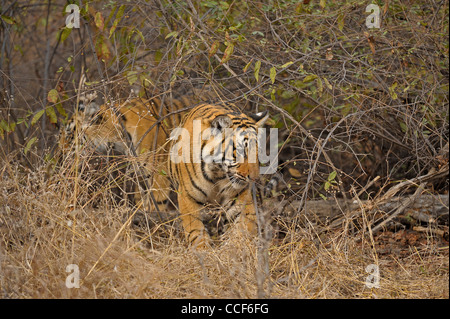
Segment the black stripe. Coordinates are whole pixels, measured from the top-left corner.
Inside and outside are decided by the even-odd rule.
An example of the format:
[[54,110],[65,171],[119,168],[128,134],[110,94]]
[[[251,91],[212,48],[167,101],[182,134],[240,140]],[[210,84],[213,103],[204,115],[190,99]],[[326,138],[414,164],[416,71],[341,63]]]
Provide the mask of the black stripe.
[[208,109],[204,109],[202,108],[208,104],[201,104],[198,106],[192,111],[191,112],[189,115],[189,118],[192,118],[196,112],[197,113],[198,111],[202,111],[202,110],[204,111]]
[[150,104],[153,106],[153,110],[152,111],[155,118],[159,119],[159,113],[161,106],[161,100],[159,98],[155,98],[150,101],[154,103],[154,105]]
[[241,123],[241,124],[236,127],[239,128],[244,128],[248,129],[250,128],[254,128],[254,126],[249,123]]
[[216,182],[210,178],[207,174],[205,170],[205,162],[203,161],[201,161],[201,171],[204,178],[209,182],[213,184]]
[[180,164],[172,164],[175,165],[175,169],[176,173],[177,176],[175,176],[176,178],[175,179],[176,181],[179,185],[179,187],[184,188],[185,188],[185,185],[182,178],[181,177]]
[[178,99],[182,101],[179,101],[184,104],[184,107],[186,107],[193,104],[191,100],[185,95],[182,96]]
[[192,232],[198,229],[194,229],[193,231],[188,233],[188,236],[189,242],[193,242],[199,237],[200,233],[196,235],[196,236],[191,239]]
[[208,197],[205,191],[197,185],[192,177],[191,173],[188,168],[188,164],[191,165],[193,164],[189,163],[185,163],[185,166],[189,176],[190,181],[193,187],[197,189],[199,191],[206,197]]
[[245,187],[234,197],[238,198],[243,192],[249,188],[248,186],[246,187]]
[[212,118],[215,112],[216,114],[217,110],[208,108],[204,107],[206,108],[201,109],[201,111],[197,114],[196,118]]
[[196,203],[201,206],[203,206],[206,204],[204,203],[199,201],[190,194],[188,193],[186,193],[189,198]]
[[229,210],[236,204],[237,198],[236,196],[231,202],[227,208],[227,210]]

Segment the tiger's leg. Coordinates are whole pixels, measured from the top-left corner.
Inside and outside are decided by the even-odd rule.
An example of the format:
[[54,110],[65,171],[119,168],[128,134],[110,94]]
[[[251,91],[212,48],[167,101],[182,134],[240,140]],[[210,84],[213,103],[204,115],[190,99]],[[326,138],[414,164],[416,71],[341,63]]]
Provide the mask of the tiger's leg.
[[144,167],[141,173],[145,176],[139,177],[139,184],[135,184],[135,204],[150,212],[155,211],[164,211],[168,208],[171,185],[168,177],[162,170],[154,169],[150,170]]
[[155,211],[157,206],[158,210],[167,210],[169,205],[170,187],[171,187],[169,178],[165,175],[160,172],[155,172],[151,180],[149,180],[153,182],[151,186],[150,185],[150,190],[153,196],[153,198],[150,197],[150,193],[149,196],[150,205],[151,209]]
[[237,203],[241,208],[241,215],[239,219],[240,223],[247,232],[252,236],[257,236],[257,218],[253,201],[250,187],[244,191],[239,195],[237,199]]
[[210,238],[200,217],[200,212],[203,207],[204,206],[199,204],[187,196],[182,194],[184,192],[178,192],[178,200],[180,215],[182,221],[182,225],[185,233],[186,239],[192,244],[194,248],[200,249],[204,249],[210,246]]

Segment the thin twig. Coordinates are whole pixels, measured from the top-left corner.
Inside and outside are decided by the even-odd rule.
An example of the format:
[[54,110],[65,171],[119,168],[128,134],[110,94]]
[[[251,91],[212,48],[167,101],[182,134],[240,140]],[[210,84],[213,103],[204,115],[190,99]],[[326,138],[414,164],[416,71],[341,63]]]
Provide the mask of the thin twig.
[[401,213],[417,199],[422,193],[425,187],[426,183],[421,183],[417,189],[414,194],[401,203],[394,213],[393,213],[387,218],[379,224],[372,228],[370,232],[374,233],[380,229],[389,222]]

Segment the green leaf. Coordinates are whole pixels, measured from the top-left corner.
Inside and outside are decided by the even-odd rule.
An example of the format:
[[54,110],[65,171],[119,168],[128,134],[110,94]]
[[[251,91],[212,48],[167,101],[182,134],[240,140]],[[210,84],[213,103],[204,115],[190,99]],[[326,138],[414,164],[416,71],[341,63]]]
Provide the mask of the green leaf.
[[332,90],[333,88],[331,84],[330,83],[327,78],[323,78],[325,83],[325,84],[329,90]]
[[332,171],[329,175],[327,179],[327,181],[331,182],[332,181],[336,178],[337,174],[337,173],[336,171]]
[[117,4],[115,4],[113,8],[112,8],[108,17],[105,22],[105,25],[108,25],[111,20],[115,14],[117,9]]
[[141,31],[137,29],[134,29],[133,32],[136,32],[141,39],[144,44],[145,42],[145,40],[143,35]]
[[323,200],[327,200],[326,196],[322,194],[319,194],[320,196]]
[[339,14],[337,19],[338,27],[339,30],[342,31],[344,27],[345,23],[345,15],[346,14],[343,13]]
[[225,50],[224,54],[220,63],[220,64],[224,64],[225,63],[230,59],[232,54],[234,51],[234,44],[230,42]]
[[102,36],[98,36],[96,43],[96,47],[95,48],[97,52],[97,57],[106,61],[110,59],[111,55],[110,51],[107,45],[104,40],[104,37]]
[[220,4],[216,1],[205,1],[201,2],[201,5],[207,7],[211,8],[215,8]]
[[8,131],[8,124],[3,118],[0,122],[0,129],[5,130],[3,131]]
[[57,117],[54,108],[51,106],[49,106],[45,109],[47,116],[52,124],[56,124],[57,122]]
[[321,79],[320,78],[319,76],[316,80],[317,88],[317,90],[320,96],[323,92],[323,83]]
[[253,58],[251,61],[247,63],[245,67],[244,66],[243,71],[244,73],[247,72],[247,71],[251,64],[253,60]]
[[135,71],[128,71],[127,74],[127,79],[129,83],[129,85],[133,85],[138,79],[137,72]]
[[61,32],[61,42],[64,42],[69,36],[71,34],[72,28],[65,27]]
[[1,15],[1,17],[3,20],[4,21],[8,24],[12,25],[16,23],[14,19],[11,17],[5,15]]
[[62,106],[61,103],[57,103],[55,106],[59,114],[60,114],[66,118],[67,118],[67,114],[65,110]]
[[51,89],[53,90],[50,90],[48,94],[47,99],[50,103],[56,103],[58,101],[59,95],[56,89]]
[[17,123],[18,125],[24,123],[26,125],[27,125],[26,118],[18,118],[17,121],[16,125]]
[[45,112],[45,109],[41,109],[43,110],[38,111],[33,117],[31,121],[31,125],[34,125],[42,116]]
[[16,123],[14,122],[10,122],[9,127],[8,133],[9,132],[14,132],[16,127]]
[[38,137],[34,137],[29,140],[24,148],[24,154],[26,155],[27,153],[35,142],[36,142],[37,138]]
[[209,51],[209,57],[211,57],[216,54],[220,45],[220,42],[219,41],[215,41],[211,46],[211,47]]
[[258,60],[255,64],[254,71],[254,75],[257,82],[259,81],[259,73],[261,65],[261,61]]
[[9,122],[9,123],[3,119],[2,120],[0,123],[0,127],[2,130],[2,134],[3,136],[3,131],[6,131],[8,133],[14,132],[16,125],[16,123],[14,122]]
[[264,33],[263,33],[260,31],[254,31],[253,30],[252,35],[258,35],[264,37]]
[[227,10],[229,8],[229,4],[228,3],[224,1],[220,1],[220,6],[222,10]]
[[125,7],[125,5],[121,5],[118,10],[116,15],[116,19],[114,21],[112,26],[110,30],[109,38],[111,38],[112,35],[115,31],[120,21],[121,20],[124,13]]
[[101,31],[103,31],[104,27],[104,19],[100,11],[97,11],[95,15],[95,24],[97,28]]
[[327,181],[326,183],[325,181],[324,188],[326,191],[330,188],[331,184],[331,183]]
[[295,62],[289,61],[291,62],[288,62],[282,65],[281,68],[283,68],[283,69],[288,67],[289,66]]
[[403,133],[406,133],[408,131],[408,127],[407,127],[406,123],[402,122],[399,122],[400,127]]
[[174,31],[170,32],[170,33],[166,35],[165,39],[167,39],[171,37],[172,37],[176,38],[178,35],[178,31]]
[[237,25],[229,27],[229,30],[232,31],[238,30],[238,29],[242,27],[242,23],[240,21]]
[[98,81],[94,81],[90,82],[86,82],[84,83],[86,86],[90,86],[95,85],[101,83]]
[[270,77],[272,84],[274,84],[277,72],[275,67],[272,67],[270,70]]
[[318,76],[313,74],[311,74],[307,75],[303,80],[303,83],[308,83],[314,81],[317,77],[318,79]]
[[18,45],[20,44],[15,44],[14,47],[14,51],[16,51],[20,52],[23,57],[24,53],[22,46]]
[[396,82],[394,82],[390,88],[389,86],[389,93],[392,99],[395,100],[399,97],[398,96],[395,91],[396,86],[397,88],[398,83]]

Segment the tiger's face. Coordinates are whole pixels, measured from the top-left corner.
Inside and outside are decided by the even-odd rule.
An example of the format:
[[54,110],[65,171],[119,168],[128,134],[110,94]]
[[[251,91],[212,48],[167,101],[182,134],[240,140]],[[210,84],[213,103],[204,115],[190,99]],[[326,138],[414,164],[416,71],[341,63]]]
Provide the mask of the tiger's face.
[[226,176],[230,181],[232,187],[236,189],[241,189],[247,186],[250,181],[255,181],[259,175],[259,169],[257,143],[257,130],[253,127],[248,127],[244,129],[240,128],[237,128],[231,132],[234,136],[230,137],[230,141],[224,141],[225,147],[225,153],[222,160],[221,169],[225,172]]
[[205,162],[202,166],[207,175],[213,176],[218,180],[224,179],[228,186],[236,190],[240,190],[246,187],[251,181],[255,181],[259,176],[258,145],[257,141],[258,133],[258,128],[262,126],[268,117],[267,112],[262,112],[251,117],[241,114],[225,114],[217,116],[209,123],[210,135],[203,144],[202,155]]

